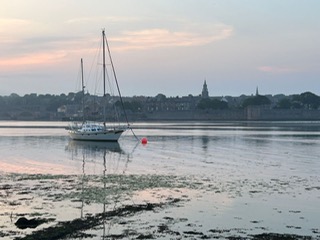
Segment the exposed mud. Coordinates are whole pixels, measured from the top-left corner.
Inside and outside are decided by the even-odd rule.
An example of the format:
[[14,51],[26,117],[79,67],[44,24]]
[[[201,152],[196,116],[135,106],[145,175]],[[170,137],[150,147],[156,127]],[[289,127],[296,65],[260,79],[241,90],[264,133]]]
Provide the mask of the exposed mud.
[[[242,181],[221,183],[212,179],[195,177],[156,175],[118,175],[96,176],[32,175],[10,174],[0,176],[0,239],[13,239],[17,240],[30,239],[80,239],[85,240],[94,239],[277,239],[320,239],[320,230],[314,226],[311,230],[302,224],[309,221],[303,208],[297,209],[271,205],[272,214],[296,220],[285,224],[285,230],[275,232],[267,221],[267,217],[263,215],[255,215],[249,211],[243,214],[240,209],[256,203],[256,199],[264,200],[264,194],[270,195],[296,195],[300,193],[291,189],[304,189],[307,180],[293,178],[289,181],[274,179],[262,182],[252,181],[248,179]],[[228,214],[228,209],[235,199],[244,199],[243,204],[239,205],[239,212],[234,212],[227,220],[232,219],[232,224],[242,223],[248,227],[231,227],[223,217]],[[307,191],[319,191],[317,187],[311,187]],[[297,234],[308,230],[311,234]]]

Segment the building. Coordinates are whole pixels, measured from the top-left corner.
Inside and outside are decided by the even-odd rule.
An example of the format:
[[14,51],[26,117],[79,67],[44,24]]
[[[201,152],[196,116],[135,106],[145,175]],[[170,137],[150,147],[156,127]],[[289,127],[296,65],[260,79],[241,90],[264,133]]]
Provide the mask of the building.
[[209,98],[209,94],[206,82],[206,80],[204,80],[204,81],[201,97],[204,98]]

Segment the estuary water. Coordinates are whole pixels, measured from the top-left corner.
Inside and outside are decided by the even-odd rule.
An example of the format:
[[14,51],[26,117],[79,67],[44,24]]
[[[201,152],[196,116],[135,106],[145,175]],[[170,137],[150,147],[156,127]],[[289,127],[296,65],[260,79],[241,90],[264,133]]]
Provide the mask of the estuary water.
[[[160,203],[175,199],[181,200],[179,204],[149,212],[110,221],[102,226],[84,230],[80,238],[75,236],[71,239],[108,239],[115,235],[125,237],[152,236],[158,239],[169,239],[226,238],[234,236],[249,237],[258,234],[291,234],[295,236],[307,236],[311,238],[320,238],[320,122],[168,122],[132,123],[133,130],[138,138],[147,137],[148,143],[144,145],[139,142],[130,131],[126,131],[117,143],[79,142],[70,140],[65,129],[66,122],[20,122],[2,121],[0,125],[0,172],[1,176],[0,191],[0,233],[4,238],[11,239],[24,236],[40,229],[44,229],[57,223],[96,214],[109,208],[113,209],[121,204]],[[35,229],[17,229],[14,223],[21,216],[29,217],[40,216],[51,220]]]

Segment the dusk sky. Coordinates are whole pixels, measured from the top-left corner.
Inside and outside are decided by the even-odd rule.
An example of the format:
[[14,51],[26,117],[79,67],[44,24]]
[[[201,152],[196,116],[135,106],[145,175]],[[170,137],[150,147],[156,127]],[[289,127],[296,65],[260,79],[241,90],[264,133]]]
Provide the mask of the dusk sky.
[[[22,96],[30,93],[47,94],[59,94],[79,91],[76,84],[81,58],[85,60],[85,69],[89,68],[100,42],[101,29],[105,28],[112,54],[121,90],[124,96],[144,95],[153,96],[163,92],[167,97],[172,96],[200,95],[204,81],[206,78],[210,96],[238,96],[242,94],[254,94],[257,86],[261,94],[293,94],[308,91],[320,95],[320,1],[316,0],[140,0],[111,0],[107,1],[91,0],[0,0],[0,95],[8,95],[16,93]],[[93,93],[88,85],[88,90]]]

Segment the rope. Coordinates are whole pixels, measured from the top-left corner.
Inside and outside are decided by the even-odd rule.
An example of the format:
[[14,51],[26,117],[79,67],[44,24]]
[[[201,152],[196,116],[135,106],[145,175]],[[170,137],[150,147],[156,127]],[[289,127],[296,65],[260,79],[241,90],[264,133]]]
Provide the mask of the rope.
[[111,55],[110,49],[109,46],[107,39],[107,38],[104,31],[103,30],[103,35],[105,39],[109,57],[112,68],[112,70],[116,84],[118,93],[120,98],[120,102],[124,113],[125,119],[127,123],[128,128],[130,129],[134,136],[139,142],[140,140],[136,135],[133,130],[130,126],[128,119],[127,114],[125,110],[124,104],[121,93],[117,78],[113,62]]

